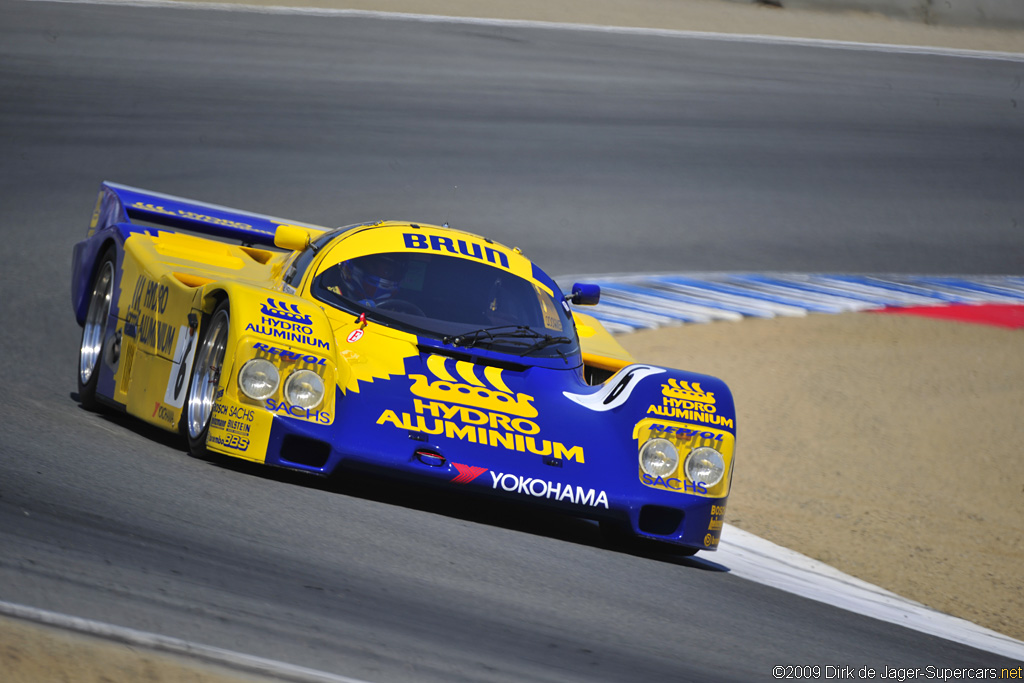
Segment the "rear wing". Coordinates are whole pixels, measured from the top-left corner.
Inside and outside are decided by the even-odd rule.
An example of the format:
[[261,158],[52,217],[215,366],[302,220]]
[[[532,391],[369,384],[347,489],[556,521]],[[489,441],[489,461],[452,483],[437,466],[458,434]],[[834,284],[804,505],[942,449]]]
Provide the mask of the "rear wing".
[[90,226],[89,235],[117,223],[152,224],[169,228],[196,232],[237,241],[249,245],[273,246],[276,229],[282,225],[290,225],[317,231],[326,231],[328,228],[197,201],[104,181],[102,185]]

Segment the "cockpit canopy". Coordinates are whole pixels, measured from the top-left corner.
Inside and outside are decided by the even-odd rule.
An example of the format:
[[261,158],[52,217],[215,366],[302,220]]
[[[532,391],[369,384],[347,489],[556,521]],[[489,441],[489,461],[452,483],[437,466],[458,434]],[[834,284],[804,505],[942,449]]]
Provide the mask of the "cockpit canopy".
[[[342,247],[321,261],[310,282],[310,295],[324,303],[357,316],[365,314],[367,319],[457,346],[468,346],[516,355],[545,358],[579,356],[579,342],[569,310],[560,291],[545,275],[540,280],[523,274],[537,272],[527,260],[511,251],[492,261],[474,256],[477,251],[467,248],[468,255],[442,250],[415,248],[401,250],[402,242],[395,251],[368,251]],[[515,258],[528,267],[516,268]]]

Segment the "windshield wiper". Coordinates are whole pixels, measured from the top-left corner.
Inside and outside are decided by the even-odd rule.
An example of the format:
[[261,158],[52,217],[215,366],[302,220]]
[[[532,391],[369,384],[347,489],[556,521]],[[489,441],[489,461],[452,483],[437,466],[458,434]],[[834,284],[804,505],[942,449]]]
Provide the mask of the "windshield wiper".
[[545,340],[551,336],[536,331],[527,326],[519,325],[503,325],[494,327],[482,328],[453,335],[449,335],[442,338],[443,343],[470,348],[481,342],[507,341],[520,339],[529,340]]
[[[542,335],[537,341],[519,355],[524,356],[533,352],[554,344],[560,344],[569,343],[572,341],[569,337],[562,336]],[[565,358],[561,351],[558,351],[559,355]]]

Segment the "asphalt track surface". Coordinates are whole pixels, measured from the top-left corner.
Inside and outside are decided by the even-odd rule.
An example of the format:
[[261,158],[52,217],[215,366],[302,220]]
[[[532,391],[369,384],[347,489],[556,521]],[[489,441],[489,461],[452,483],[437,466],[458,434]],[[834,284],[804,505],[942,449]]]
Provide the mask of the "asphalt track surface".
[[327,484],[247,466],[213,465],[189,459],[177,441],[118,417],[85,412],[73,398],[79,334],[68,303],[70,246],[83,236],[101,178],[326,225],[386,217],[451,223],[520,246],[551,272],[774,270],[865,272],[1018,273],[1024,258],[1024,121],[1021,62],[520,28],[1,1],[0,10],[0,188],[3,441],[0,445],[0,599],[373,681],[769,681],[774,665],[1000,667],[1017,663],[738,579],[713,561],[607,548],[591,525],[571,519],[548,520],[521,509],[420,493],[409,487],[362,476]]

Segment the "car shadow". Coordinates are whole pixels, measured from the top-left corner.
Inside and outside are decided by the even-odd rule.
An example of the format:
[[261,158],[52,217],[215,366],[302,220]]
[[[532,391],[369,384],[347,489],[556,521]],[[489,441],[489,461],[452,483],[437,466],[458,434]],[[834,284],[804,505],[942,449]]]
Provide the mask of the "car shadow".
[[70,397],[77,405],[78,409],[95,416],[113,425],[130,431],[140,436],[172,449],[179,450],[183,449],[185,443],[183,438],[178,432],[170,432],[130,416],[113,408],[102,405],[96,410],[90,410],[81,405],[77,392],[71,392]]
[[700,556],[685,556],[673,546],[645,539],[623,538],[606,534],[596,521],[573,516],[566,512],[508,500],[498,499],[464,490],[424,484],[371,471],[346,469],[327,479],[300,472],[267,466],[231,458],[224,458],[214,461],[217,466],[287,484],[318,489],[332,493],[443,516],[468,522],[501,528],[705,571],[728,572],[729,568]]
[[[293,486],[300,486],[444,516],[468,522],[487,525],[705,571],[730,572],[729,568],[700,555],[686,556],[673,546],[644,539],[623,538],[620,534],[606,534],[596,521],[573,516],[561,510],[545,508],[509,500],[498,499],[464,490],[424,484],[369,471],[348,469],[328,478],[283,468],[273,467],[225,456],[206,461],[208,465]],[[189,457],[181,434],[164,430],[112,409],[102,408],[95,413],[108,422]],[[69,395],[84,411],[76,391]]]

